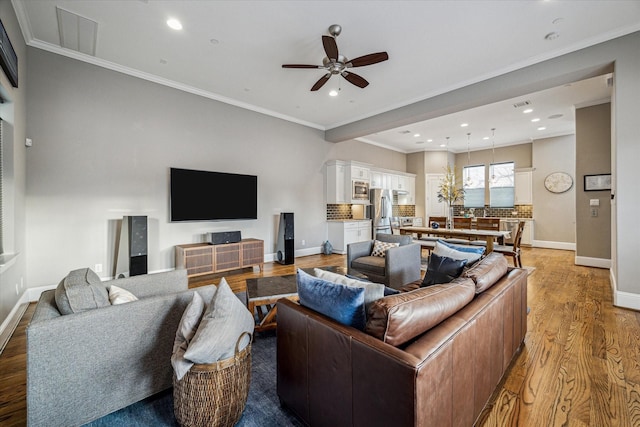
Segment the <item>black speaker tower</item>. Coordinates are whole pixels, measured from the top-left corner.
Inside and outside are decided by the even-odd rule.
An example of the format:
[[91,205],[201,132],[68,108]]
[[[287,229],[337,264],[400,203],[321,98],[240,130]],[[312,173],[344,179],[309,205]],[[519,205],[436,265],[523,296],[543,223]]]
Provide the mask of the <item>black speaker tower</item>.
[[130,255],[129,275],[131,276],[147,274],[147,257],[148,253],[147,242],[147,216],[128,216],[129,242],[129,257]]
[[277,249],[277,262],[287,265],[294,263],[294,213],[289,212],[285,213],[281,213],[278,232]]

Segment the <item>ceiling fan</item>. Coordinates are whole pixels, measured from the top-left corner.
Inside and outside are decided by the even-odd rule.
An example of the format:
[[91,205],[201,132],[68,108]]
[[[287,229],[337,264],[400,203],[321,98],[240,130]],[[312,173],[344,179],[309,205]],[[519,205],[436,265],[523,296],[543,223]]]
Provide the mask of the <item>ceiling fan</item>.
[[336,42],[336,38],[341,32],[341,25],[334,24],[329,27],[330,36],[322,35],[322,41],[325,52],[327,56],[323,59],[323,65],[287,64],[283,64],[282,68],[320,69],[324,69],[327,73],[322,77],[312,86],[311,91],[317,91],[328,81],[331,76],[339,74],[351,83],[361,88],[365,87],[370,83],[362,77],[347,70],[354,67],[360,67],[374,64],[388,60],[388,56],[387,52],[378,52],[358,57],[352,60],[348,60],[345,56],[339,54],[338,48]]

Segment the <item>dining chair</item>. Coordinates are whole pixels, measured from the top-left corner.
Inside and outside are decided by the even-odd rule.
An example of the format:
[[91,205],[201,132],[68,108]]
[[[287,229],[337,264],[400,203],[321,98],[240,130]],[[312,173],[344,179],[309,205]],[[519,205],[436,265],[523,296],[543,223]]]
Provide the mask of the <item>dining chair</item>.
[[[500,217],[477,217],[475,223],[475,228],[479,230],[483,230],[500,231]],[[475,240],[470,243],[476,245],[481,245],[486,246],[486,241],[482,240]],[[504,244],[503,238],[496,238],[498,244]]]
[[454,217],[453,220],[454,225],[453,229],[471,229],[472,222],[472,218],[470,217]]
[[434,222],[438,223],[438,227],[442,228],[446,228],[447,219],[446,216],[429,216],[428,228],[429,227],[431,227]]
[[[442,237],[422,235],[423,236],[415,241],[420,244],[422,248],[427,250],[429,255],[435,247],[435,242]],[[447,224],[447,216],[428,216],[428,222],[427,227],[432,227],[432,223],[437,223],[439,228],[446,228]]]
[[501,253],[507,256],[513,257],[514,266],[522,268],[521,253],[521,241],[524,228],[525,224],[525,221],[520,221],[519,223],[513,240],[513,244],[498,245],[494,245],[493,251]]

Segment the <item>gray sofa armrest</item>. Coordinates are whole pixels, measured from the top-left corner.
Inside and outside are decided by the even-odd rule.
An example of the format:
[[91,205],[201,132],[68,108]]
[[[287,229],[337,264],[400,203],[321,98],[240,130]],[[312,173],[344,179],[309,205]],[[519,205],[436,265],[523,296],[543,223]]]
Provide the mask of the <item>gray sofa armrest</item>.
[[397,247],[387,250],[385,259],[386,269],[389,279],[389,286],[393,288],[397,289],[406,284],[421,279],[421,272],[420,268],[421,264],[420,254],[421,250],[421,246],[415,242],[407,245]]
[[42,309],[37,308],[38,317],[33,319],[27,328],[27,425],[67,426],[84,424],[171,387],[173,371],[170,361],[177,326],[195,291],[199,292],[205,301],[210,301],[215,291],[216,286],[206,286],[180,292],[143,298],[138,301],[61,316],[50,309],[53,291],[42,297],[45,303]]
[[352,243],[347,245],[347,267],[348,273],[351,273],[351,265],[352,261],[358,258],[371,255],[373,248],[373,241],[365,241],[361,242]]
[[102,282],[107,289],[112,285],[116,286],[129,291],[139,298],[143,298],[151,296],[178,292],[183,291],[188,289],[188,279],[186,269],[178,269],[159,273],[139,275]]

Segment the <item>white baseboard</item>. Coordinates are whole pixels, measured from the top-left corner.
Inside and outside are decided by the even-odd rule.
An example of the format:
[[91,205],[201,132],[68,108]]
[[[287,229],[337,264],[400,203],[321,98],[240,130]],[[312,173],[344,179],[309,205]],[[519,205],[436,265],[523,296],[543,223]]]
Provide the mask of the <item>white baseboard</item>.
[[578,265],[591,267],[611,269],[611,260],[609,259],[592,258],[590,257],[576,256],[574,262],[577,266]]
[[3,351],[6,344],[11,337],[29,303],[28,294],[28,288],[22,294],[10,312],[0,326],[0,354]]
[[576,251],[576,243],[566,242],[543,241],[541,240],[532,240],[532,247],[535,247],[553,249],[567,250]]
[[[301,257],[305,256],[318,254],[322,253],[322,247],[308,247],[310,248],[300,249],[295,251],[294,257]],[[277,253],[272,253],[270,254],[265,254],[264,262],[277,262]]]
[[630,309],[640,311],[640,294],[631,293],[617,290],[617,282],[612,269],[610,269],[610,279],[613,296],[613,305],[622,308]]

